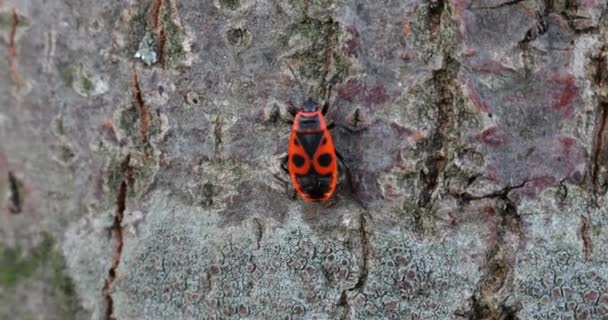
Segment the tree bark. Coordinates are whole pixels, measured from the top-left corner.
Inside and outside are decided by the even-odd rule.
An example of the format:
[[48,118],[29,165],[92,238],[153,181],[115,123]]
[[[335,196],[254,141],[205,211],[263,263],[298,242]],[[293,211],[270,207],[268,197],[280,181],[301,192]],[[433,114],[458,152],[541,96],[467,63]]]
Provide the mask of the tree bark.
[[[0,147],[0,319],[608,319],[608,8],[605,0],[413,0],[391,1],[351,0],[199,0],[60,1],[0,0]],[[328,203],[307,203],[298,198],[280,164],[287,149],[289,104],[299,105],[308,97],[331,104],[327,120],[364,130],[352,134],[338,127],[331,133],[352,174],[352,187],[343,169],[337,193]]]

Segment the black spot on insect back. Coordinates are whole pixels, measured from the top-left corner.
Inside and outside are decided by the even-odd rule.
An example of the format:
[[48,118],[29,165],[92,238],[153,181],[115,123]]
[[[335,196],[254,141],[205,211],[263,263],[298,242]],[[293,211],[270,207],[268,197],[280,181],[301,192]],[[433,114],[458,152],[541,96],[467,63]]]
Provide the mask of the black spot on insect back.
[[305,159],[301,156],[297,154],[294,154],[292,158],[292,162],[293,162],[295,166],[299,168],[303,166],[305,162]]
[[323,154],[318,157],[318,161],[319,165],[324,166],[322,167],[327,167],[331,164],[332,160],[332,158],[330,154],[324,153],[326,154]]

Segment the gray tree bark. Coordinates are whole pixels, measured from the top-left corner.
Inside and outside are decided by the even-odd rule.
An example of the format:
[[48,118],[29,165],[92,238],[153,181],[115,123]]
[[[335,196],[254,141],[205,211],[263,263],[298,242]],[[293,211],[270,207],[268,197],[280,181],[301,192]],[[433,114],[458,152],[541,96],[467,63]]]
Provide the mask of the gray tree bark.
[[[0,234],[0,319],[608,319],[608,12],[606,0],[204,0],[54,1],[0,0]],[[293,197],[293,187],[280,167],[289,132],[287,105],[300,103],[307,97],[331,103],[328,120],[366,130],[352,134],[337,128],[332,134],[353,175],[352,188],[342,173],[337,193],[328,203],[308,203]]]

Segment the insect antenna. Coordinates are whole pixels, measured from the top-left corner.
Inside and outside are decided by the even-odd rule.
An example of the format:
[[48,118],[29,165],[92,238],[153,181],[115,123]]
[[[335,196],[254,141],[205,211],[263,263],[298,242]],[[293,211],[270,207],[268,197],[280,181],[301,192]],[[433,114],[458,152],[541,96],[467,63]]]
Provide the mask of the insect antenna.
[[292,75],[298,84],[299,88],[301,92],[302,98],[300,101],[305,101],[306,97],[304,88],[303,87],[301,82],[295,74],[289,63],[289,62],[286,63]]

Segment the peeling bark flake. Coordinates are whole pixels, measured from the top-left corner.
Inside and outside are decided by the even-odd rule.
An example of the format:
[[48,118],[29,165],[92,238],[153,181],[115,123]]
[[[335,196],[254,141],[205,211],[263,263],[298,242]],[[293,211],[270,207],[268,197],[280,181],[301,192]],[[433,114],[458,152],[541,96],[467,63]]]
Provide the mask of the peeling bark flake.
[[13,7],[11,17],[11,28],[9,33],[9,37],[7,59],[11,74],[11,78],[16,85],[18,90],[23,86],[23,82],[19,74],[16,60],[17,56],[16,43],[16,33],[19,22],[17,11]]

